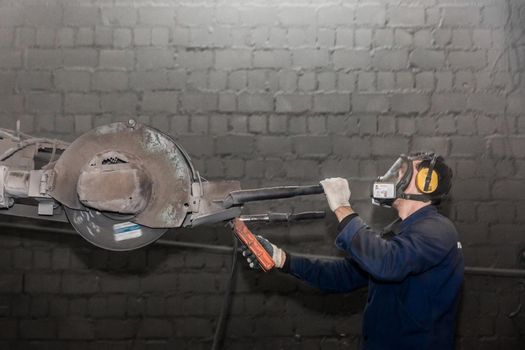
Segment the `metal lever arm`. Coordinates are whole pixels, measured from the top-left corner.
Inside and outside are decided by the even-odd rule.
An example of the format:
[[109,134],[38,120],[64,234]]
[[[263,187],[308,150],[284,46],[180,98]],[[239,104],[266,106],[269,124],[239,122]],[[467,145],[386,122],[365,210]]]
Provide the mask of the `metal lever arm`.
[[326,213],[323,211],[308,211],[294,214],[292,213],[268,213],[264,214],[244,215],[240,216],[239,219],[244,222],[294,222],[304,220],[317,219],[324,218]]
[[297,196],[319,194],[324,192],[321,185],[314,185],[310,186],[286,186],[266,188],[232,191],[223,201],[223,208],[229,208],[235,206],[240,206],[248,202],[273,199],[288,198]]

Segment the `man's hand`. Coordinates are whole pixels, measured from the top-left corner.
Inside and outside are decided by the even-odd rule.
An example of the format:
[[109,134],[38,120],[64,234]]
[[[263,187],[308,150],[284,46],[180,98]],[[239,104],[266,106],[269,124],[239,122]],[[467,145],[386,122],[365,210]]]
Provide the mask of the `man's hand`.
[[[275,264],[275,267],[279,268],[283,268],[286,258],[286,253],[281,249],[263,237],[259,235],[255,236],[259,242],[272,258]],[[261,269],[260,265],[253,253],[244,245],[242,247],[242,254],[246,259],[250,267],[254,269]]]
[[351,194],[350,188],[347,180],[343,178],[328,178],[321,181],[320,182],[324,190],[330,209],[335,212],[337,208],[344,207],[350,207],[349,201]]

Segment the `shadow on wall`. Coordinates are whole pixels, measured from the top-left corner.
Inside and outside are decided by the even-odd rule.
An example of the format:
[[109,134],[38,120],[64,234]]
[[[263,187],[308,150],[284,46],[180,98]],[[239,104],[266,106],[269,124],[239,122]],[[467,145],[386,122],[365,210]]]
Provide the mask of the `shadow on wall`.
[[517,338],[525,341],[525,280],[506,278],[498,278],[494,289],[494,278],[488,277],[467,275],[463,286],[456,329],[458,339],[463,338],[466,342],[463,347],[478,336],[490,337],[496,334],[504,338]]

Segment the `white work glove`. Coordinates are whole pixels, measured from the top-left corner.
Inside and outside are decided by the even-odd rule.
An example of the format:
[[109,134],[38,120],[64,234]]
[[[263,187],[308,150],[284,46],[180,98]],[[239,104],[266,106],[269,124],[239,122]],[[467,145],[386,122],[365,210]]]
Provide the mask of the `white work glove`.
[[[259,242],[272,258],[277,268],[283,268],[286,257],[286,253],[281,249],[263,237],[259,235],[255,236]],[[250,267],[254,269],[261,269],[260,265],[254,254],[244,245],[242,245],[242,254],[246,259]]]
[[349,201],[351,194],[350,188],[347,180],[343,178],[328,178],[321,181],[320,182],[324,190],[330,208],[333,212],[338,208],[344,206],[350,206]]

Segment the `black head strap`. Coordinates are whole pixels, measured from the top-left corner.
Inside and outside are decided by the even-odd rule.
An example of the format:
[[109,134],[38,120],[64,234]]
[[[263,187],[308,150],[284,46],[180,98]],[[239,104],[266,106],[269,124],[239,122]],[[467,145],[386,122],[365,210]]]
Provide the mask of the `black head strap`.
[[437,154],[434,153],[432,157],[432,159],[430,163],[429,168],[425,181],[424,190],[425,192],[428,191],[428,190],[432,176],[436,162],[438,157]]
[[423,194],[408,194],[404,193],[398,197],[404,199],[408,200],[412,200],[424,202],[428,202],[432,200],[431,197],[428,196]]

